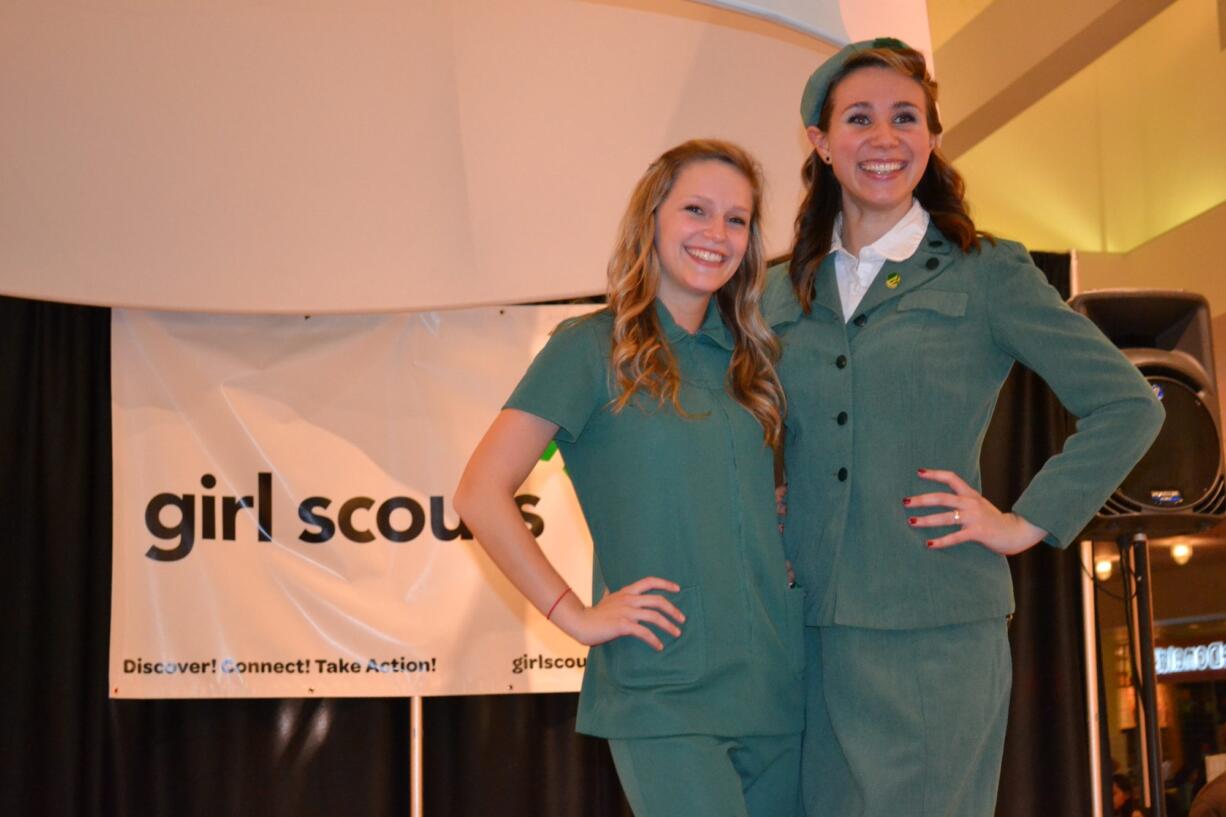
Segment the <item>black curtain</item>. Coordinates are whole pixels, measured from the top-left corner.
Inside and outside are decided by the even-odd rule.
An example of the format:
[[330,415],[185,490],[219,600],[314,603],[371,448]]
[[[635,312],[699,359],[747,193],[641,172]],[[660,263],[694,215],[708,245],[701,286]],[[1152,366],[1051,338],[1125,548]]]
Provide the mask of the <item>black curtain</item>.
[[108,743],[110,711],[106,704],[111,514],[108,312],[101,310],[2,299],[0,305],[0,521],[4,567],[0,587],[5,662],[0,675],[0,734],[4,734],[0,770],[0,814],[83,814],[116,786]]
[[[0,815],[130,815],[134,817],[401,815],[409,814],[409,705],[397,699],[113,701],[106,696],[111,558],[110,311],[0,297],[0,540],[5,560],[0,579],[6,665],[1,675]],[[604,743],[574,734],[575,695],[426,698],[423,730],[425,811],[430,817],[629,816]],[[1078,564],[1074,553],[1040,548],[1012,561],[1019,609],[1012,626],[1015,684],[998,815],[1088,814]],[[1037,379],[1016,372],[1006,386],[984,449],[985,491],[1006,506],[1062,439],[1064,418]],[[1066,258],[1062,291],[1068,291]]]

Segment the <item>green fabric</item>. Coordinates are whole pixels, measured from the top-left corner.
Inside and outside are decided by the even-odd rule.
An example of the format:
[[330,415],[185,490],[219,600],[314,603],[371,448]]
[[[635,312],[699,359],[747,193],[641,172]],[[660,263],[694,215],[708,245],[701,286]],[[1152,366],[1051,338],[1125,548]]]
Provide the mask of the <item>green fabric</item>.
[[920,630],[883,630],[835,626],[807,628],[807,719],[802,756],[803,795],[808,817],[990,817],[995,807],[1011,689],[1011,660],[1004,618]]
[[885,263],[850,322],[843,321],[831,255],[819,269],[811,314],[803,315],[783,267],[771,269],[763,310],[785,346],[778,370],[789,401],[785,455],[788,494],[785,544],[807,596],[807,623],[886,628],[929,627],[1007,615],[1014,608],[1007,560],[974,542],[931,552],[925,542],[955,529],[909,527],[903,497],[946,490],[942,484],[918,478],[917,468],[950,469],[980,489],[980,448],[1001,386],[1015,360],[1038,372],[1078,421],[1077,431],[1033,479],[1012,510],[1049,533],[1048,544],[1067,546],[1152,443],[1164,413],[1144,378],[1088,320],[1069,309],[1019,244],[1003,241],[966,255],[932,227],[911,259]]
[[840,73],[850,58],[859,52],[870,49],[886,49],[899,50],[911,48],[903,42],[893,38],[884,37],[848,44],[821,64],[810,76],[802,93],[800,108],[802,121],[807,126],[816,126],[831,85],[836,75]]
[[625,793],[636,817],[804,817],[800,797],[800,735],[735,738],[688,735],[658,738],[610,740],[610,750]]
[[505,406],[531,413],[560,425],[556,438],[595,544],[593,599],[649,575],[672,580],[683,588],[672,599],[688,619],[678,640],[659,632],[666,649],[659,654],[637,639],[624,637],[591,649],[580,700],[578,727],[581,732],[608,737],[643,737],[685,734],[762,735],[797,733],[802,727],[803,605],[802,592],[788,589],[784,556],[774,509],[772,454],[755,419],[730,397],[723,386],[734,343],[713,301],[702,327],[692,336],[676,324],[659,303],[655,311],[682,375],[681,403],[692,419],[642,396],[620,413],[611,412],[611,316],[604,312],[562,324],[534,362]]

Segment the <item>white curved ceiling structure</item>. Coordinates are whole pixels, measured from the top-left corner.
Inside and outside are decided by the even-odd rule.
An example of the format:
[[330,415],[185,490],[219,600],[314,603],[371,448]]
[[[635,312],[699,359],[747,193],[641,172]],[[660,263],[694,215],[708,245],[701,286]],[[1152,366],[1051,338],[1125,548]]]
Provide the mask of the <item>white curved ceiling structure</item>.
[[229,312],[368,312],[563,298],[602,290],[605,259],[628,192],[649,161],[670,145],[698,135],[738,140],[762,158],[770,181],[768,239],[773,251],[786,249],[805,144],[795,108],[804,79],[836,45],[806,33],[824,27],[853,38],[896,33],[928,51],[927,17],[923,0],[721,3],[741,11],[679,0],[518,0],[514,3],[285,0],[162,3],[151,0],[10,0],[0,12],[0,263],[0,293],[131,307]]

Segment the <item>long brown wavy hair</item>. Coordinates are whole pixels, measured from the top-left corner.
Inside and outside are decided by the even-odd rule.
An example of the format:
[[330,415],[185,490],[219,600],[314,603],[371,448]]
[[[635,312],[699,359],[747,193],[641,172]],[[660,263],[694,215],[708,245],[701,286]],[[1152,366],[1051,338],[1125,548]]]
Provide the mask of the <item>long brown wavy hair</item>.
[[[801,171],[806,193],[795,222],[795,234],[789,274],[798,299],[807,314],[811,308],[817,271],[830,250],[834,223],[842,205],[842,188],[831,167],[820,160],[816,152],[810,152]],[[932,151],[928,164],[913,194],[927,212],[938,229],[965,252],[978,249],[981,238],[994,243],[992,235],[976,230],[965,202],[965,184],[961,176],[943,156],[938,147]],[[943,131],[936,105],[937,85],[928,72],[923,54],[913,48],[868,48],[852,55],[832,81],[817,122],[818,129],[828,133],[832,115],[835,91],[839,83],[852,72],[865,67],[887,67],[916,81],[924,91],[927,123],[930,134],[939,135]]]
[[750,184],[753,202],[748,245],[744,258],[733,276],[715,294],[716,302],[735,343],[725,382],[730,394],[761,423],[767,445],[779,445],[786,402],[773,365],[779,354],[779,344],[761,316],[760,301],[765,282],[765,261],[760,222],[763,183],[760,166],[746,151],[731,143],[706,139],[688,141],[666,152],[651,164],[631,195],[608,266],[607,310],[613,315],[612,364],[617,395],[612,404],[615,412],[623,410],[639,392],[652,396],[662,405],[669,401],[681,416],[690,416],[679,403],[681,379],[676,360],[664,336],[653,305],[662,271],[655,243],[657,209],[670,193],[683,168],[695,161],[721,161],[739,171]]

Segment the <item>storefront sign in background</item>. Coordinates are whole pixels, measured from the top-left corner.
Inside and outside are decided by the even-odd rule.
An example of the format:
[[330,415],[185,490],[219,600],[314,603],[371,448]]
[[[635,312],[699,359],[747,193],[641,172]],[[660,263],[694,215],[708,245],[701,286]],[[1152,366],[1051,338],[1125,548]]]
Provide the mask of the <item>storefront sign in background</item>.
[[1219,640],[1209,641],[1205,641],[1157,646],[1154,651],[1155,661],[1155,672],[1160,682],[1212,681],[1226,678],[1226,642]]

